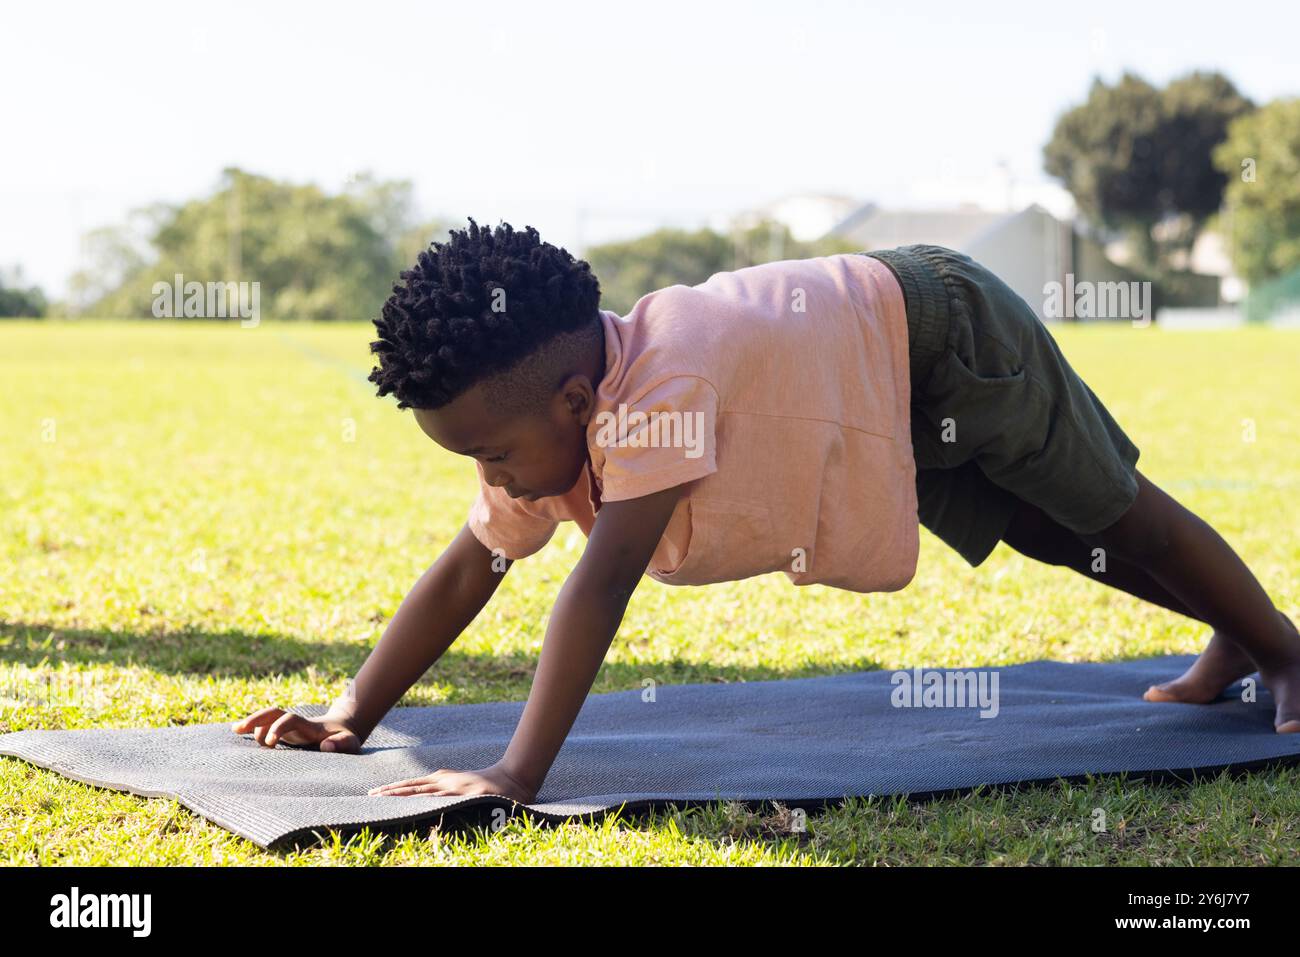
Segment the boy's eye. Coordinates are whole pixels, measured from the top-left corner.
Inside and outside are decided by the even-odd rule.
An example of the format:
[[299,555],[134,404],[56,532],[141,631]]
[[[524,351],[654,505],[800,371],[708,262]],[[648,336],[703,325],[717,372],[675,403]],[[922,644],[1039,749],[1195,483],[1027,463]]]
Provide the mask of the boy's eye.
[[497,456],[487,458],[483,461],[492,462],[496,462],[503,461],[508,457],[508,452],[501,454]]

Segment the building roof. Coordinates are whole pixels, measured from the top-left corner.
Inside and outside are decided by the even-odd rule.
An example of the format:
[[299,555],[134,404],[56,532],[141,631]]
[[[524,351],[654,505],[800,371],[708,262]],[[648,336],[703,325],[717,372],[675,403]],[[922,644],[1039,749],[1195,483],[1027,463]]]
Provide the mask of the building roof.
[[1006,212],[995,212],[972,206],[965,206],[952,209],[911,210],[905,209],[883,209],[869,202],[831,229],[830,235],[843,238],[865,249],[890,247],[915,243],[924,243],[959,248],[992,225],[1008,216]]

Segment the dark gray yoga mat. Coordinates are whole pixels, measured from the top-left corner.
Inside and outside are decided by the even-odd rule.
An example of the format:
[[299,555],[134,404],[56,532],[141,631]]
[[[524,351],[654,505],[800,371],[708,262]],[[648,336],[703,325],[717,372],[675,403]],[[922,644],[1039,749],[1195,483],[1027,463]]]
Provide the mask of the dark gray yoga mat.
[[[979,707],[894,707],[892,671],[872,671],[802,679],[658,686],[653,703],[636,690],[590,695],[530,812],[554,820],[617,809],[727,799],[815,806],[853,796],[958,792],[975,787],[1127,771],[1143,777],[1255,766],[1300,758],[1300,735],[1274,732],[1272,696],[1261,687],[1253,704],[1228,695],[1207,706],[1143,702],[1145,688],[1183,673],[1194,655],[1104,663],[1034,662],[1022,665],[939,671],[985,673],[986,690],[997,673],[998,715],[981,719]],[[151,729],[28,730],[0,735],[0,754],[18,757],[77,780],[147,796],[172,796],[196,813],[264,847],[332,829],[416,824],[455,809],[487,804],[510,808],[511,801],[493,797],[367,796],[370,787],[447,768],[478,768],[498,760],[514,729],[524,702],[393,709],[356,756],[289,747],[265,748],[221,723]],[[303,715],[321,714],[325,705],[293,708]]]

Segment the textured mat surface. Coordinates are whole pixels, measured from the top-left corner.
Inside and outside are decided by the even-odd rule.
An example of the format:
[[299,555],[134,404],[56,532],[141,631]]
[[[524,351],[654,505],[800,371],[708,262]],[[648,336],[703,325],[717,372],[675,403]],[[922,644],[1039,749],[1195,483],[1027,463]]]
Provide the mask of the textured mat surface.
[[[1209,705],[1155,704],[1140,699],[1148,685],[1180,675],[1194,655],[1105,663],[1036,662],[1008,667],[937,670],[941,676],[969,673],[991,693],[996,675],[997,713],[969,698],[966,707],[929,707],[909,693],[910,708],[895,706],[903,690],[888,670],[775,681],[658,686],[653,702],[635,690],[590,696],[530,812],[551,820],[641,806],[729,799],[814,806],[852,796],[939,793],[992,785],[1124,771],[1177,774],[1300,759],[1300,734],[1275,734],[1271,695],[1261,687],[1253,704],[1228,695]],[[452,810],[487,804],[510,808],[511,801],[494,797],[367,796],[370,787],[447,768],[479,768],[499,759],[514,729],[524,702],[393,709],[356,756],[281,746],[270,750],[221,723],[149,729],[29,730],[0,735],[0,754],[20,758],[80,781],[150,796],[171,796],[207,819],[265,847],[337,828],[415,824]],[[293,708],[304,716],[324,713],[321,705]]]

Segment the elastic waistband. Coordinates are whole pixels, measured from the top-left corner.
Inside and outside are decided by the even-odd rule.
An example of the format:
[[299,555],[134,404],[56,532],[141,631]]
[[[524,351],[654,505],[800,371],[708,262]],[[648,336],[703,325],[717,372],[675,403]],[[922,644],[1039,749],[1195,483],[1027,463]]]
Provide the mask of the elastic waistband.
[[928,373],[946,349],[950,315],[949,297],[943,278],[929,260],[928,247],[921,245],[908,245],[889,249],[868,251],[863,254],[880,260],[890,267],[902,288],[905,297],[909,335],[909,362],[914,373]]

